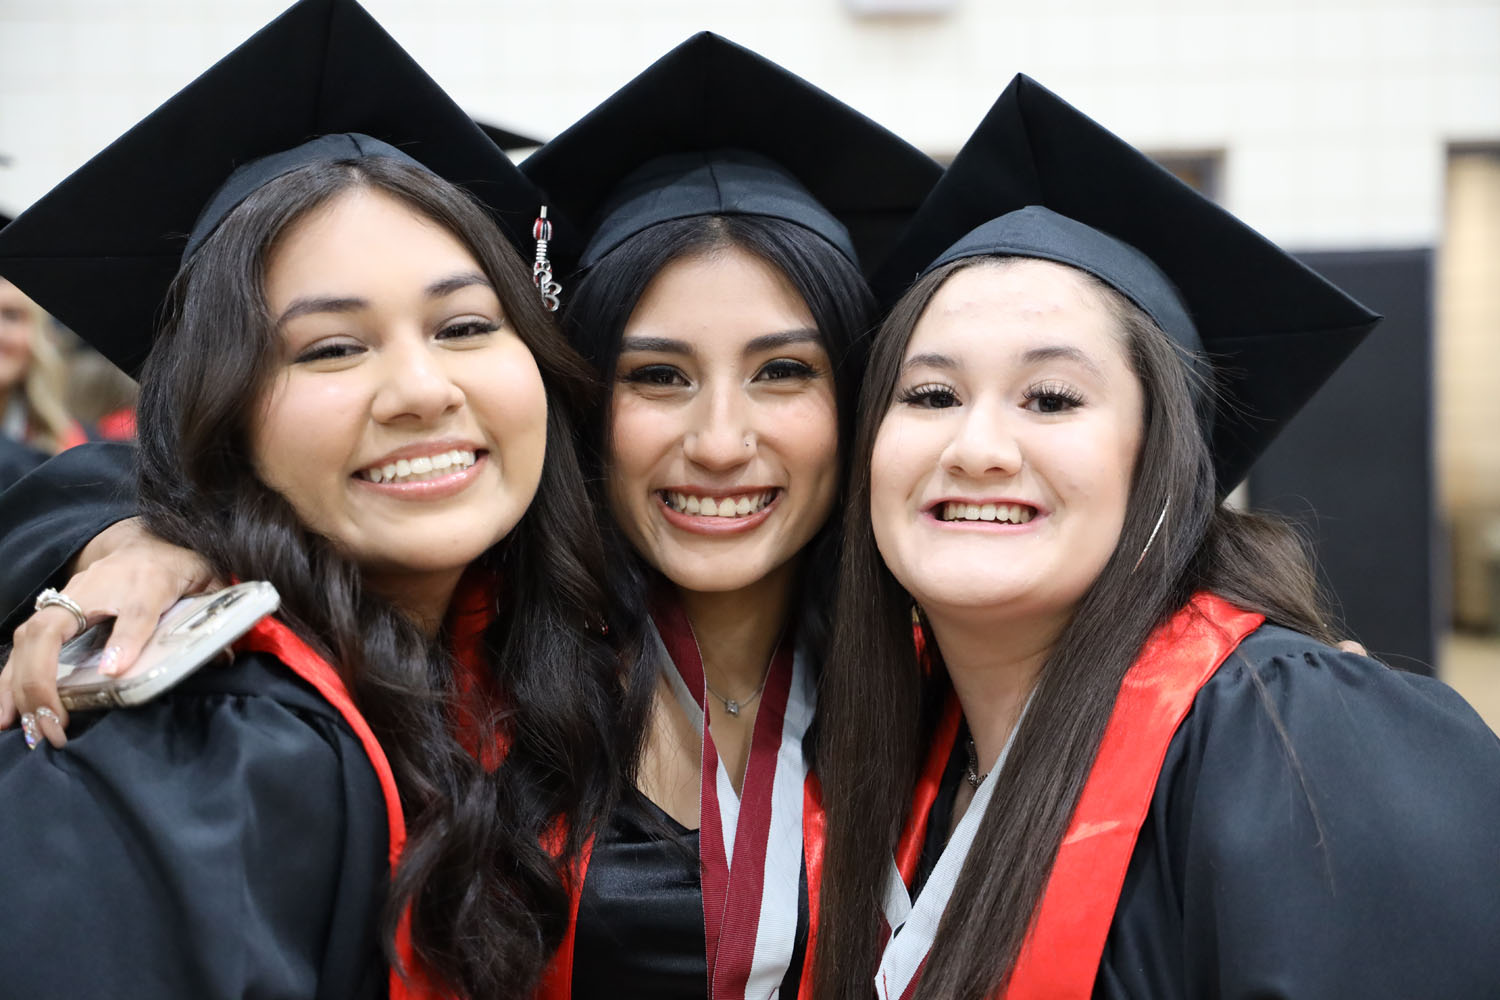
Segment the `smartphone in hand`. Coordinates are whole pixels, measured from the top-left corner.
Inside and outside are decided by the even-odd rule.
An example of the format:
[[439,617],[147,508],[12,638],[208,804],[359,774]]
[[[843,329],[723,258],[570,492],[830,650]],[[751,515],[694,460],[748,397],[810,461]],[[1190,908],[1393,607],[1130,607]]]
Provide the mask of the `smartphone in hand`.
[[182,599],[166,612],[135,663],[120,676],[104,676],[96,669],[109,637],[112,622],[99,623],[64,644],[59,654],[58,693],[64,707],[70,711],[139,705],[176,685],[210,660],[279,607],[279,594],[270,583],[252,580],[214,592]]

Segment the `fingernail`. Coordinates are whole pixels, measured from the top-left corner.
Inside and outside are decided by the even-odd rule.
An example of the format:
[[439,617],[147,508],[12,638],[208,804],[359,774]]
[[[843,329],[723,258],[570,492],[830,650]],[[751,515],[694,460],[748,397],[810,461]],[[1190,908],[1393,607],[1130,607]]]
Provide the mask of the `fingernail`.
[[29,750],[34,750],[40,741],[40,733],[36,717],[31,713],[22,713],[21,722],[25,741]]
[[54,746],[60,748],[66,744],[67,738],[58,714],[49,707],[43,706],[38,708],[35,714],[40,733]]
[[114,676],[118,669],[118,665],[122,650],[119,646],[109,646],[101,654],[98,667],[100,673],[107,676]]

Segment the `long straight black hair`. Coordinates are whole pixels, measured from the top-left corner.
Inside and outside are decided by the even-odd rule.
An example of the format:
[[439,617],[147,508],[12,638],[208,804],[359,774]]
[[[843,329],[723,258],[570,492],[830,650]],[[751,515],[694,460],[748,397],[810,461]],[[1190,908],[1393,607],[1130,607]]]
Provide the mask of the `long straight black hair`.
[[[599,633],[584,627],[604,604],[602,545],[591,521],[574,513],[584,488],[575,450],[573,414],[586,407],[592,390],[587,368],[559,337],[517,255],[478,203],[444,180],[393,158],[310,164],[267,183],[232,212],[182,269],[172,289],[165,328],[144,369],[140,407],[139,492],[145,523],[161,538],[201,553],[221,576],[268,579],[281,591],[283,619],[339,669],[390,760],[410,830],[383,922],[388,955],[401,908],[411,906],[413,941],[428,971],[464,997],[524,996],[569,923],[566,868],[618,790],[615,717],[620,685],[618,657]],[[489,769],[466,750],[453,731],[458,692],[451,654],[365,585],[360,570],[327,539],[308,531],[286,499],[256,478],[248,447],[248,425],[275,369],[279,343],[263,294],[268,255],[287,228],[340,195],[363,188],[395,198],[452,234],[471,252],[496,290],[507,322],[531,351],[542,374],[548,405],[546,454],[536,499],[512,531],[480,560],[500,579],[501,596],[483,640],[489,700],[463,703],[485,743],[498,737],[509,745],[502,765]],[[566,845],[556,857],[541,842],[559,818],[567,825]]]
[[[705,215],[664,222],[643,230],[612,250],[584,274],[564,306],[563,329],[606,387],[583,425],[584,467],[596,489],[596,509],[608,510],[603,484],[609,473],[610,406],[624,330],[650,282],[672,262],[742,249],[786,276],[808,307],[833,366],[839,421],[839,455],[829,460],[845,463],[852,432],[855,403],[876,314],[875,300],[858,268],[828,242],[803,227],[774,218],[748,215]],[[612,593],[616,600],[614,627],[634,653],[627,723],[642,740],[658,667],[640,654],[640,631],[648,617],[645,600],[654,576],[610,519],[605,525]],[[841,502],[836,502],[833,514],[805,550],[801,592],[795,596],[798,634],[818,663],[826,646],[834,571],[841,542]]]
[[[1327,640],[1315,580],[1300,538],[1278,522],[1230,510],[1217,501],[1212,461],[1195,409],[1187,361],[1150,318],[1116,291],[1085,274],[1113,311],[1131,365],[1144,390],[1144,432],[1117,547],[1049,654],[1004,768],[991,779],[998,783],[941,922],[916,995],[927,1000],[979,1000],[995,995],[1008,979],[1114,706],[1121,681],[1151,632],[1204,589],[1273,621]],[[1006,266],[1006,258],[971,258],[944,265],[922,279],[899,301],[876,340],[860,405],[833,637],[823,677],[818,755],[829,822],[816,967],[816,997],[868,1000],[878,959],[885,878],[946,686],[942,678],[923,676],[915,653],[911,621],[912,599],[886,568],[875,544],[869,506],[872,450],[877,432],[894,398],[907,345],[922,314],[948,277],[967,266]],[[1164,506],[1170,510],[1161,532],[1147,550],[1147,541]]]

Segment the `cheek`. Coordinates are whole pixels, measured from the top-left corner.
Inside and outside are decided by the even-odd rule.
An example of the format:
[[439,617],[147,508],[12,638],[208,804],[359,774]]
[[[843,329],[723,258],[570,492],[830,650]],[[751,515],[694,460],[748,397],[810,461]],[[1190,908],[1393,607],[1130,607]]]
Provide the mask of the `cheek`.
[[897,416],[887,416],[878,431],[871,456],[870,489],[872,524],[877,543],[883,552],[888,552],[898,537],[897,533],[908,519],[909,501],[921,480],[923,444],[922,437]]
[[610,404],[606,462],[611,496],[618,490],[623,496],[631,492],[635,486],[645,487],[643,481],[650,473],[657,461],[681,436],[676,417],[669,411],[623,393],[616,393]]
[[307,518],[309,504],[315,504],[320,482],[341,478],[358,445],[357,400],[346,390],[326,384],[315,385],[289,374],[272,385],[266,392],[250,427],[250,449],[255,472],[265,484],[282,493]]
[[513,366],[495,383],[476,392],[472,397],[487,415],[488,429],[500,445],[510,449],[540,456],[545,448],[548,409],[546,391],[539,372],[528,357],[525,364]]
[[799,467],[825,480],[830,504],[837,487],[839,467],[839,433],[837,403],[831,386],[817,392],[797,397],[784,408],[774,414],[774,433],[779,447]]

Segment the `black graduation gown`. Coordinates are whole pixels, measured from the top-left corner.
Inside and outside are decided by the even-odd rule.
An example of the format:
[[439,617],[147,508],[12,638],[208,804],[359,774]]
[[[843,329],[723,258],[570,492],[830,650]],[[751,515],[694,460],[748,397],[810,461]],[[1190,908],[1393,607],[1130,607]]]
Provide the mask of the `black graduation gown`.
[[65,566],[94,536],[115,522],[135,514],[133,448],[127,444],[81,444],[47,460],[0,495],[0,597],[0,641],[30,614],[35,594],[45,586],[62,587],[66,582]]
[[[1455,692],[1431,678],[1395,671],[1367,658],[1343,653],[1280,627],[1264,626],[1253,633],[1203,687],[1169,747],[1117,904],[1093,992],[1101,1000],[1165,1000],[1309,998],[1500,998],[1500,740]],[[966,756],[960,738],[934,805],[919,873],[925,879],[941,851]]]
[[0,491],[4,490],[42,463],[48,457],[45,453],[0,433]]
[[[702,1000],[707,994],[707,966],[698,831],[686,829],[638,792],[621,803],[596,837],[579,904],[572,982],[572,1000],[611,1000],[622,997],[649,997],[653,1000]],[[780,997],[796,999],[806,944],[808,919],[805,863],[799,885],[798,920],[793,958],[782,981]]]
[[128,1000],[239,998],[372,998],[386,996],[388,974],[379,950],[378,919],[388,880],[386,812],[380,786],[360,743],[332,706],[283,666],[265,655],[247,653],[230,666],[204,670],[145,707],[75,715],[66,748],[27,750],[19,730],[0,734],[0,993],[17,997]]

